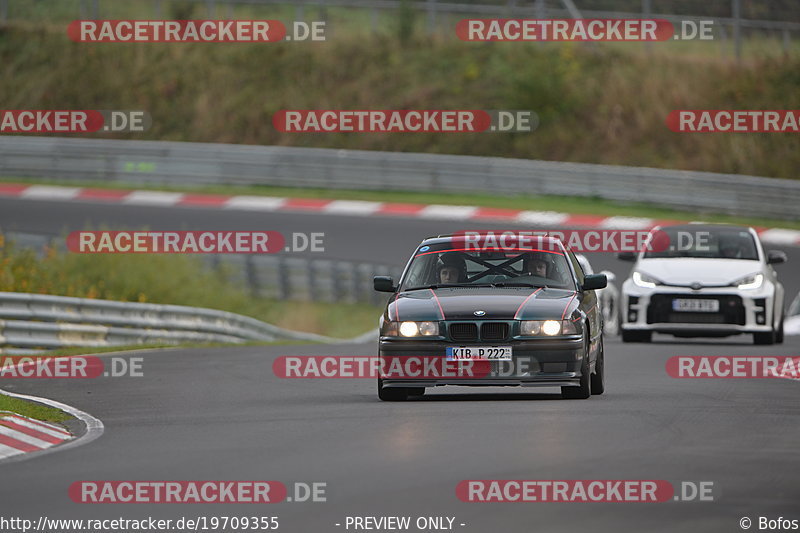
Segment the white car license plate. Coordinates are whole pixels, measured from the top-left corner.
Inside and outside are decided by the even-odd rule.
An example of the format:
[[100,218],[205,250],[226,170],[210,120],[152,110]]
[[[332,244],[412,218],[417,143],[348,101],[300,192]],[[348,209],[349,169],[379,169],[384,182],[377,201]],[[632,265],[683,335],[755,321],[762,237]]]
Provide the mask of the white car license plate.
[[458,347],[450,346],[446,348],[446,359],[449,361],[472,360],[512,361],[512,346],[470,346],[466,347],[462,346]]
[[672,303],[674,311],[693,312],[719,312],[719,300],[711,299],[674,299]]

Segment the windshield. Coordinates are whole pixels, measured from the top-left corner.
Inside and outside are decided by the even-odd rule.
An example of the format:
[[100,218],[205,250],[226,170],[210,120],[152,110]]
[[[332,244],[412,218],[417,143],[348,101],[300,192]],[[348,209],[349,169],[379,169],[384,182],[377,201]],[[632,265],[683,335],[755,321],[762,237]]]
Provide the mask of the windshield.
[[471,286],[483,286],[508,287],[521,286],[559,288],[575,290],[575,284],[565,256],[562,252],[540,250],[531,248],[504,248],[500,250],[466,250],[454,247],[449,243],[420,247],[408,268],[400,290],[424,288]]
[[[758,260],[758,256],[756,244],[750,232],[745,230],[735,229],[696,229],[667,227],[660,230],[657,240],[652,247],[660,251],[646,251],[643,258],[666,258],[679,257],[702,258],[716,258]],[[659,241],[666,238],[665,234],[669,239],[669,243]]]

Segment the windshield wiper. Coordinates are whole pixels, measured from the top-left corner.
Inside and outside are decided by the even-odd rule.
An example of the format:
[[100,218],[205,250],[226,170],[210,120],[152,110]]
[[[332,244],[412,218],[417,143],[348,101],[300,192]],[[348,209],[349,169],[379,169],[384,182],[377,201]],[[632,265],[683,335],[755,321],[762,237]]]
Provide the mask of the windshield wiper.
[[481,284],[459,283],[442,283],[438,284],[435,284],[420,286],[411,287],[404,289],[405,291],[416,290],[428,289],[451,288],[467,288],[488,287],[492,287],[494,284],[486,283]]
[[528,283],[520,282],[498,282],[491,285],[494,287],[502,288],[509,287],[538,288],[550,288],[550,285]]

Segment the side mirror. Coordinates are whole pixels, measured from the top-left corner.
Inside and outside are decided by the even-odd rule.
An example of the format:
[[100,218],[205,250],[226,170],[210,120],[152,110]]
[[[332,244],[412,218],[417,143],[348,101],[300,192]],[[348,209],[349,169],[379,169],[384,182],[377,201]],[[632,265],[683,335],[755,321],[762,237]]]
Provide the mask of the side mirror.
[[788,259],[786,254],[782,251],[778,250],[769,250],[767,253],[767,263],[772,264],[785,263]]
[[374,290],[381,292],[396,292],[397,288],[394,284],[393,278],[388,276],[375,276],[373,279]]
[[632,262],[636,261],[637,255],[636,257],[636,253],[628,251],[624,251],[626,252],[619,252],[616,257],[620,260],[625,261]]
[[608,284],[606,274],[596,274],[592,275],[586,275],[582,287],[583,290],[593,290],[605,288]]

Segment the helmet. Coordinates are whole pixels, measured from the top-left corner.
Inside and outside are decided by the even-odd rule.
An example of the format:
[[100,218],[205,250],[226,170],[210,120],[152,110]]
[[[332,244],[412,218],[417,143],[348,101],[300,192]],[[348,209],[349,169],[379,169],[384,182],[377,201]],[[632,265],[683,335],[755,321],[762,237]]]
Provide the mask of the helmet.
[[525,254],[523,261],[523,272],[529,273],[533,271],[533,262],[544,262],[547,266],[547,270],[548,274],[552,271],[553,263],[551,254],[543,252],[530,252]]
[[439,260],[440,263],[437,267],[437,273],[441,273],[441,270],[447,267],[457,269],[459,273],[458,280],[460,282],[466,281],[467,277],[466,270],[466,262],[462,253],[456,252],[447,252],[440,255]]

